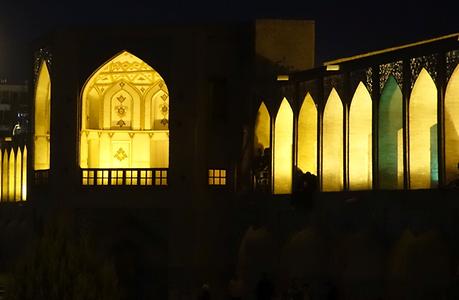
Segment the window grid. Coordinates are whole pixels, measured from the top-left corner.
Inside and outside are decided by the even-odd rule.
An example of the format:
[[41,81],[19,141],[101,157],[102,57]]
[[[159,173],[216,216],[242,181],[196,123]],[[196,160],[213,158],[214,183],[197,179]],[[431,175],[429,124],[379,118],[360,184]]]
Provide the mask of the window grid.
[[81,176],[81,184],[84,186],[121,186],[125,185],[130,186],[168,186],[168,169],[93,169],[82,169]]
[[208,183],[209,185],[218,186],[225,186],[226,184],[226,170],[224,169],[209,169],[208,176]]

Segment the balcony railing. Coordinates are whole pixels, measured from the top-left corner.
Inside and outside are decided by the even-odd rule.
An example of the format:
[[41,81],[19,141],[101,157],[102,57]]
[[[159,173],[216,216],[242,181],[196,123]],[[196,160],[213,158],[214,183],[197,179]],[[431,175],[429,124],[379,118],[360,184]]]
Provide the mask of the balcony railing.
[[168,184],[168,168],[140,169],[102,169],[98,168],[96,169],[81,169],[81,182],[82,186],[151,186],[166,187]]

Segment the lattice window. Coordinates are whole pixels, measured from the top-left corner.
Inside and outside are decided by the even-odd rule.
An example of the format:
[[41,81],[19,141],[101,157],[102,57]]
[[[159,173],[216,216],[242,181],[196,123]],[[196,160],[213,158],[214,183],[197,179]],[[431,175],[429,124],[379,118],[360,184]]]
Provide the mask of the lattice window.
[[226,185],[226,170],[224,169],[209,169],[208,176],[208,184],[211,185]]
[[152,181],[153,175],[153,171],[151,170],[141,170],[140,173],[140,185],[152,185],[153,183],[153,179]]
[[98,170],[97,173],[97,185],[108,185],[109,181],[109,171],[107,170]]
[[160,186],[158,185],[165,186],[167,185],[167,170],[156,170],[155,173],[155,185]]
[[136,170],[127,170],[126,173],[126,185],[138,185],[138,176],[139,172]]
[[111,185],[123,185],[123,171],[121,170],[111,170]]
[[94,176],[95,171],[91,170],[83,170],[82,175],[82,184],[85,185],[94,185]]

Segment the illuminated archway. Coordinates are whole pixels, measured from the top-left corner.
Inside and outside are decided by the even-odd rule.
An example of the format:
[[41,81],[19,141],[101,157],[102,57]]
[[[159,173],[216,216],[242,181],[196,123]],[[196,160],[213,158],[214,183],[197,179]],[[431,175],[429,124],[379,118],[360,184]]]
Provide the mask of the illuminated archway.
[[323,156],[322,189],[325,191],[339,191],[343,189],[343,105],[337,91],[333,88],[329,96],[325,107],[323,121]]
[[308,93],[305,98],[301,107],[298,120],[298,167],[304,172],[310,172],[313,174],[317,174],[317,109],[314,101],[310,94]]
[[434,82],[428,72],[424,69],[422,69],[413,88],[410,99],[409,108],[409,132],[410,176],[410,188],[414,189],[435,187],[438,182],[437,136],[437,90]]
[[254,143],[254,151],[257,157],[263,155],[264,150],[270,147],[270,116],[266,106],[263,101],[258,109],[255,126]]
[[447,183],[458,178],[459,150],[459,122],[458,118],[459,114],[459,64],[455,69],[448,83],[445,96],[445,158],[446,180]]
[[285,97],[282,102],[276,117],[275,122],[274,145],[274,162],[273,166],[274,172],[274,194],[286,194],[291,193],[292,187],[292,167],[293,125],[293,112],[287,99]]
[[363,190],[372,188],[372,102],[370,94],[364,84],[360,82],[354,94],[350,107],[349,132],[349,186],[351,190]]
[[88,80],[84,87],[82,94],[82,116],[80,142],[80,167],[85,168],[167,168],[169,163],[169,96],[167,87],[162,77],[150,66],[129,52],[123,51],[98,69]]
[[403,98],[401,90],[394,77],[390,76],[386,82],[382,92],[379,107],[379,139],[378,143],[379,149],[378,153],[379,169],[379,184],[381,189],[399,189],[403,188],[403,176],[404,172],[403,165],[403,121],[402,108]]
[[34,170],[48,170],[50,167],[50,112],[51,86],[50,75],[45,61],[42,61],[40,68],[37,83],[35,88],[34,111]]

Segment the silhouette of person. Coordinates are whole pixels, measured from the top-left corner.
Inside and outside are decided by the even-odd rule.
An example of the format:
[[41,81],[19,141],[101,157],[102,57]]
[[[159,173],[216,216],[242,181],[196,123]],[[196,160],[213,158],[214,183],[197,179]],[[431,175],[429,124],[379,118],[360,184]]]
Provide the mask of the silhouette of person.
[[260,280],[257,284],[256,289],[256,299],[259,300],[271,300],[274,294],[274,287],[271,281],[270,281],[266,272],[263,272]]

